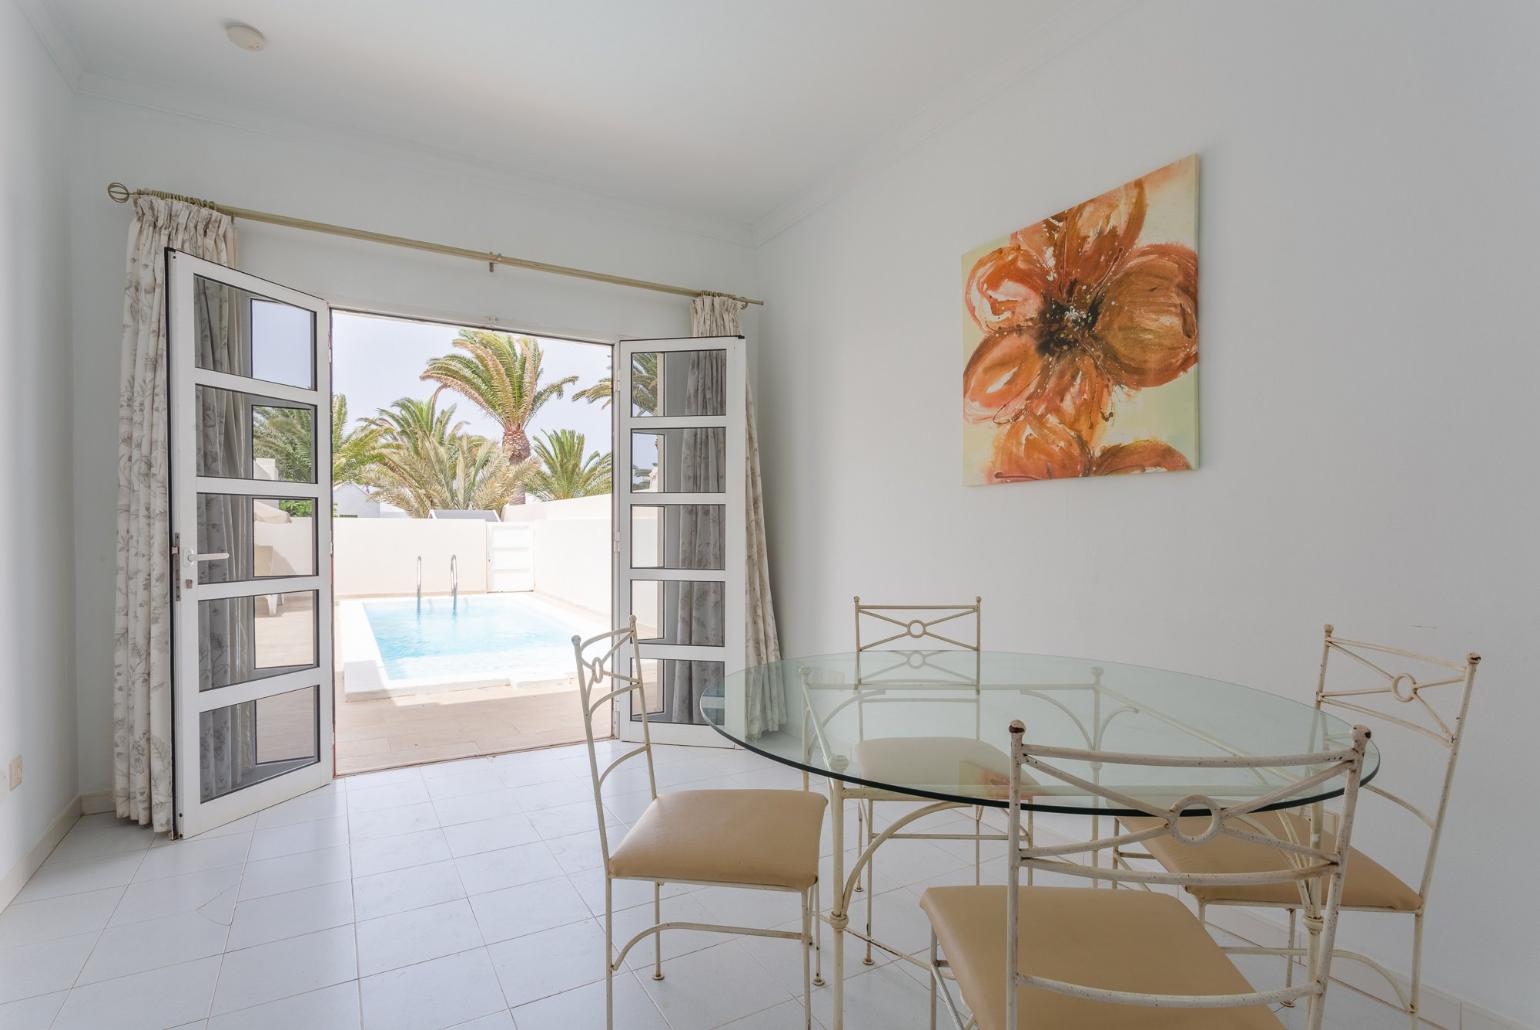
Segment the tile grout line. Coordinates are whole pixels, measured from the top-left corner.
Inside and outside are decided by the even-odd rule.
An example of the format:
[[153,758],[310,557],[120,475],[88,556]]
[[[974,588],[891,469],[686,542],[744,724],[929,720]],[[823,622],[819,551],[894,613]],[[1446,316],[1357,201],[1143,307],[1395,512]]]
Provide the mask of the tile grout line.
[[[349,890],[355,958],[355,976],[353,982],[356,996],[360,1030],[364,1020],[364,1000],[361,971],[359,964],[358,917],[358,907],[356,883],[357,878],[354,874],[351,826],[352,820],[352,810],[345,797],[342,816],[344,823],[348,845]],[[351,785],[343,788],[345,795],[351,793]]]
[[[255,839],[256,832],[259,828],[258,821],[254,820],[252,826],[251,840],[248,844],[241,866],[241,874],[234,887],[236,894],[232,904],[230,928],[226,935],[225,947],[221,951],[219,955],[219,965],[214,980],[214,985],[205,1008],[205,1021],[211,1021],[214,1017],[212,1007],[217,997],[219,988],[223,981],[224,965],[227,956],[232,953],[228,946],[230,934],[233,930],[235,921],[241,902],[241,890],[246,881],[246,875],[252,860],[250,855]],[[287,825],[298,825],[305,822],[313,822],[322,820],[302,820],[293,824],[280,824],[280,826]],[[293,893],[294,892],[278,892],[278,894]],[[238,952],[248,949],[234,949]],[[278,896],[274,895],[264,895],[263,897]],[[274,856],[282,858],[290,856]],[[300,852],[304,853],[314,853],[312,852]],[[230,1011],[241,1011],[238,1009]],[[298,888],[302,890],[307,888]]]
[[123,891],[108,918],[108,922],[96,933],[96,938],[76,974],[59,1008],[50,1024],[50,1027],[57,1025],[59,1019],[68,1005],[70,999],[79,984],[79,980],[99,946],[102,938],[126,895],[128,887],[132,885],[134,878],[147,859],[153,843],[152,839],[152,845],[144,850],[127,884],[123,886]]
[[[454,870],[456,881],[460,886],[462,893],[461,897],[470,913],[478,935],[481,940],[481,951],[486,954],[488,964],[492,969],[499,996],[503,1002],[503,1010],[509,1013],[510,1020],[512,1020],[511,1007],[508,1003],[507,993],[503,986],[501,978],[491,957],[486,932],[474,907],[470,902],[471,895],[466,889],[463,876],[459,868],[459,859],[451,854],[450,862]],[[442,818],[438,810],[437,802],[433,801],[430,793],[430,804],[433,808],[436,820],[440,822],[439,828],[442,832]],[[461,1023],[468,1023],[472,1020],[465,1020]],[[473,1020],[484,1017],[476,1016]]]
[[[341,927],[334,926],[306,932],[255,944],[242,948],[223,950],[220,955],[220,967],[216,976],[214,989],[211,993],[206,1013],[205,1020],[211,1020],[216,1018],[212,1010],[223,975],[223,964],[227,956],[267,945],[279,943],[318,933],[324,933]],[[247,1006],[243,1006],[218,1015],[222,1016],[252,1009],[312,993],[329,989],[347,981],[324,985],[270,999]],[[332,884],[343,881],[326,881],[326,882],[255,897],[245,900],[250,901],[259,901],[281,896]],[[240,888],[244,885],[246,867],[251,863],[249,859],[243,863],[242,876],[236,887],[237,895],[232,913],[232,921],[231,928],[233,931],[234,919],[234,911],[242,903],[240,897]],[[355,956],[354,969],[355,975],[350,982],[359,983],[357,960],[356,918],[350,923],[354,928],[354,940]],[[336,845],[332,847],[347,847],[349,851],[349,872],[348,881],[351,889],[352,878],[351,873],[351,843],[343,845]],[[304,820],[291,824],[281,824],[281,826],[296,825],[306,822],[318,822],[336,816],[324,816],[316,820]],[[313,854],[320,851],[331,850],[333,848],[319,848],[306,852],[298,852],[293,854]],[[348,814],[346,803],[344,800],[342,817],[346,819]],[[360,993],[360,1020],[362,1017],[362,998]],[[293,857],[289,856],[273,856],[275,858]],[[253,823],[253,836],[257,827]],[[256,861],[269,861],[269,858]],[[345,794],[345,787],[341,790]]]
[[241,866],[241,874],[234,886],[235,894],[231,907],[231,922],[225,937],[225,947],[221,949],[212,987],[205,1008],[204,1022],[212,1021],[213,1015],[212,1009],[223,976],[230,935],[233,931],[236,916],[240,903],[241,888],[244,884],[247,870],[251,861],[250,854],[255,841],[258,819],[253,819],[251,841],[248,845]]

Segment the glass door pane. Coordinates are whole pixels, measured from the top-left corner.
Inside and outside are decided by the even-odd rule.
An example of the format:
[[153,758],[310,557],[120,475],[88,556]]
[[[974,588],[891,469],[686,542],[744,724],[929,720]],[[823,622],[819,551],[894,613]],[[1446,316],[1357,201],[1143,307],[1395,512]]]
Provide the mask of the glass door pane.
[[199,777],[200,801],[206,802],[318,763],[321,759],[319,747],[319,685],[314,685],[237,704],[202,711],[199,715],[200,760]]
[[201,584],[313,575],[317,574],[316,501],[309,498],[277,498],[246,495],[199,493],[197,504],[197,549],[200,554],[224,553],[229,557],[199,562],[198,577]]
[[198,384],[195,391],[197,428],[195,442],[197,474],[202,477],[315,484],[316,480],[316,406]]
[[200,332],[195,357],[196,368],[247,378],[309,389],[315,388],[315,313],[308,309],[277,301],[206,276],[194,276],[194,314],[199,325],[219,327],[219,331]]

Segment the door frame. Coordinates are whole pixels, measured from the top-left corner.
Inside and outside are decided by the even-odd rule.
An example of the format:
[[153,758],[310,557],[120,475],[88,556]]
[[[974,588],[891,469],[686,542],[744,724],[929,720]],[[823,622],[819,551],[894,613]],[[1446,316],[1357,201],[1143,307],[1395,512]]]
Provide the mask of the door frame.
[[[173,777],[175,826],[178,836],[193,836],[323,786],[335,777],[332,584],[330,307],[321,298],[168,248],[166,252],[168,445],[170,450],[168,513],[172,542],[172,630]],[[314,406],[315,484],[204,477],[196,475],[196,435],[179,429],[196,424],[196,389],[200,384]],[[194,309],[191,298],[198,276],[222,282],[270,300],[309,310],[313,317],[313,390],[196,368]],[[204,691],[198,690],[198,605],[201,600],[308,591],[315,592],[315,667]],[[197,574],[197,498],[200,493],[313,500],[315,504],[315,571],[310,575],[199,585]],[[315,687],[317,761],[203,802],[199,781],[202,713],[311,686]]]
[[[620,340],[615,348],[612,369],[615,434],[612,488],[615,549],[612,576],[614,583],[613,609],[617,623],[623,625],[632,614],[632,583],[639,581],[712,581],[724,583],[723,647],[639,642],[637,649],[640,659],[721,661],[725,678],[743,669],[746,650],[746,404],[747,394],[746,341],[742,335],[726,336]],[[723,416],[636,416],[631,413],[631,357],[633,353],[698,351],[707,349],[723,351],[726,356],[726,410]],[[724,506],[725,557],[722,570],[676,570],[661,567],[632,569],[631,507],[673,504],[719,504]],[[723,493],[634,492],[631,487],[632,466],[631,435],[633,430],[724,427],[726,467]],[[659,743],[730,748],[730,742],[709,725],[662,722],[649,718],[646,723],[652,740]],[[613,715],[614,735],[620,740],[641,740],[641,722],[632,718],[632,703],[643,695],[630,691],[616,699]],[[743,701],[728,690],[726,719],[730,727],[743,723]]]

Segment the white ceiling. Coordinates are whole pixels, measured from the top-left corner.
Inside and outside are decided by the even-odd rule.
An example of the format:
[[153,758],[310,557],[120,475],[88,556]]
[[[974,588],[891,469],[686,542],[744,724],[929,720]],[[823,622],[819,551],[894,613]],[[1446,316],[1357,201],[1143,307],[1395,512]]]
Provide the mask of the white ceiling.
[[[118,83],[158,89],[323,128],[400,141],[609,197],[747,226],[760,222],[873,149],[913,131],[940,102],[966,107],[1004,77],[1019,77],[1049,55],[1070,17],[1071,0],[389,0],[41,0],[69,40],[96,91]],[[224,38],[226,21],[248,22],[268,35],[268,47],[260,53],[241,52]]]

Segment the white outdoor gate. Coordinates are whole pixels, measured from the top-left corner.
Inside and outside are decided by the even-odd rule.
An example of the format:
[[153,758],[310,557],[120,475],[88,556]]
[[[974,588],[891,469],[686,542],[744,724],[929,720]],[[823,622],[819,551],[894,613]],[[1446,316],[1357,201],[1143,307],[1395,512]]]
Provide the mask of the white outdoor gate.
[[533,547],[534,527],[528,523],[488,523],[486,528],[487,556],[487,590],[491,592],[525,592],[534,590],[534,552]]

